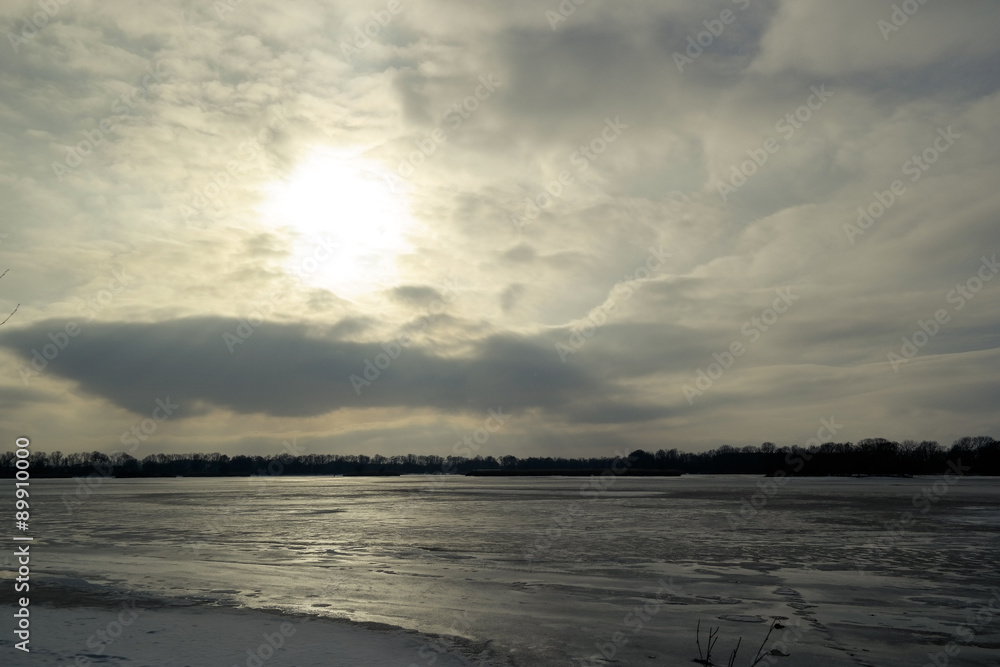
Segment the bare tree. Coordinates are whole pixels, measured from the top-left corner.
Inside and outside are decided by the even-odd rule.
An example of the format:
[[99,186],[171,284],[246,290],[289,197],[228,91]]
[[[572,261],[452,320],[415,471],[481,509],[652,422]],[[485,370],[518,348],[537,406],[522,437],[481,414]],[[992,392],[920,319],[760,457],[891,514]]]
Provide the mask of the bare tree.
[[[20,305],[20,302],[15,307],[13,311],[1,322],[0,321],[0,326],[6,323],[16,312]],[[9,269],[0,274],[0,280],[5,276]]]

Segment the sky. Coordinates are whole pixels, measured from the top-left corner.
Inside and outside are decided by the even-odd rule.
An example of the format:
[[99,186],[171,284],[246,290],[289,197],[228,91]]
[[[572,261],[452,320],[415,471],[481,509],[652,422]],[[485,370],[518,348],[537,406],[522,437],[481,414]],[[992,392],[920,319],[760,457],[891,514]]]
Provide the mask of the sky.
[[1000,436],[1000,264],[1000,93],[1000,6],[988,0],[747,0],[602,2],[598,0],[174,1],[9,0],[0,5],[0,273],[0,319],[17,310],[0,329],[0,439],[30,436],[35,451],[126,451],[138,458],[161,452],[427,454],[588,456],[627,451],[843,441],[874,437],[940,441],[971,435]]

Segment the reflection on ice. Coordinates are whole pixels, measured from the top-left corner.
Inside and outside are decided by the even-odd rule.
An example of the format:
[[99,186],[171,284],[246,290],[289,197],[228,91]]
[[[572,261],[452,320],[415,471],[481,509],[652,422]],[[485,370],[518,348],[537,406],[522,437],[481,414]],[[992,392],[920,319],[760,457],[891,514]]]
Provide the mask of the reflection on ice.
[[[441,477],[431,492],[420,493],[426,478],[279,478],[259,495],[242,479],[110,480],[70,516],[57,501],[70,481],[40,481],[37,534],[44,537],[45,571],[145,592],[382,623],[489,644],[501,657],[523,665],[582,664],[610,641],[623,664],[679,664],[696,658],[695,624],[722,628],[720,638],[760,642],[773,616],[804,629],[782,664],[917,665],[954,638],[957,625],[989,603],[1000,583],[997,530],[1000,513],[1000,484],[991,479],[963,478],[892,540],[879,540],[930,479],[792,478],[759,512],[732,528],[729,521],[760,479],[734,476],[676,478],[621,479],[603,493],[587,496],[581,479]],[[964,663],[983,659],[1000,640],[999,623],[983,624],[961,650]],[[661,592],[661,581],[673,582],[674,590]],[[636,613],[653,603],[645,621]]]

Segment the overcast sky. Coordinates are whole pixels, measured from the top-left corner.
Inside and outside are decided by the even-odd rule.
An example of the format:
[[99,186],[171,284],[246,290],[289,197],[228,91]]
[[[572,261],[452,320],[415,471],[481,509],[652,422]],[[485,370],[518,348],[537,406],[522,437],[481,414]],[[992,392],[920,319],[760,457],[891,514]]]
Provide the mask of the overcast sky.
[[0,7],[0,272],[0,319],[21,306],[0,332],[0,437],[29,435],[36,450],[162,452],[281,453],[286,440],[306,453],[449,453],[467,435],[480,455],[596,455],[634,448],[700,450],[722,445],[790,444],[869,437],[951,441],[963,435],[1000,435],[1000,265],[1000,40],[1000,8],[994,1],[780,0],[649,1],[417,0],[326,2],[257,0],[152,2],[7,0]]

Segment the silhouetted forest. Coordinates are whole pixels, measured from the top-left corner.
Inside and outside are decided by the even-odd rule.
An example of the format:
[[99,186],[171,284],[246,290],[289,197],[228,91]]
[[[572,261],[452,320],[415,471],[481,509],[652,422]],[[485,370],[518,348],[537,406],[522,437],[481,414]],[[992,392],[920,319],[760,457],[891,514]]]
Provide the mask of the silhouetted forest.
[[[692,474],[781,474],[805,476],[847,475],[897,475],[940,474],[949,469],[949,462],[962,466],[965,474],[1000,475],[1000,442],[988,436],[960,438],[947,449],[932,441],[899,443],[881,438],[841,443],[832,442],[808,447],[776,447],[773,443],[737,448],[726,445],[706,452],[694,453],[660,449],[655,454],[638,449],[625,456],[583,458],[492,456],[464,457],[408,454],[395,456],[324,454],[257,456],[210,454],[153,454],[139,460],[126,453],[34,453],[29,457],[31,477],[84,477],[90,475],[132,477],[287,475],[386,475],[428,473],[463,474],[472,470],[603,469],[673,469]],[[14,452],[0,453],[0,470],[6,476],[14,476]]]

